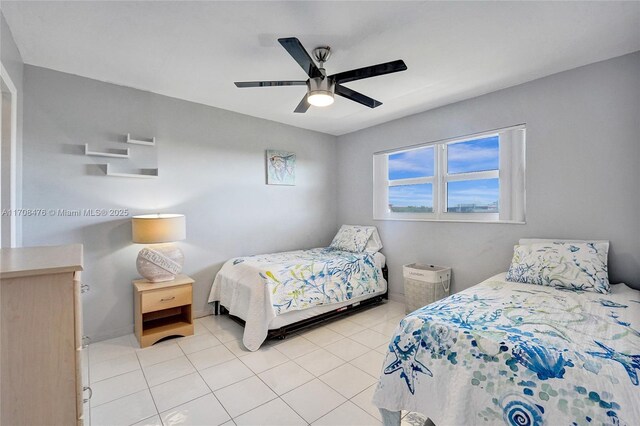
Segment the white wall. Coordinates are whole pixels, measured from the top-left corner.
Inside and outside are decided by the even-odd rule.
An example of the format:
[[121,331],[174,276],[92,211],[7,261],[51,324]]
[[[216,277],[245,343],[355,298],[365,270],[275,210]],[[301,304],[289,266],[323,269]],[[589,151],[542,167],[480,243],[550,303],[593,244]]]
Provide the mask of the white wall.
[[[610,277],[613,282],[625,282],[640,288],[640,52],[579,68],[342,136],[338,137],[338,219],[341,224],[377,224],[384,244],[390,271],[390,293],[403,294],[401,265],[418,260],[453,267],[453,291],[460,291],[508,268],[514,246],[521,237],[542,237],[611,240]],[[381,221],[372,221],[372,154],[377,151],[470,134],[521,123],[527,124],[526,225]]]
[[[158,212],[185,213],[187,220],[187,240],[179,243],[185,254],[185,272],[195,278],[194,309],[201,314],[209,310],[206,301],[213,277],[224,261],[236,256],[328,245],[337,229],[337,207],[335,201],[336,137],[150,93],[27,65],[25,69],[24,150],[24,207],[36,209],[128,208],[131,214]],[[113,217],[46,217],[24,219],[24,246],[79,242],[85,244],[84,280],[92,289],[84,298],[85,332],[95,340],[132,332],[133,324],[132,279],[136,278],[135,259],[140,246],[131,243],[130,219]],[[132,147],[132,164],[157,163],[161,171],[158,179],[107,178],[97,165],[107,159],[82,155],[85,142],[95,149]],[[269,148],[293,151],[297,154],[296,186],[265,186],[265,150]],[[122,144],[127,132],[139,137],[156,136],[158,149]],[[124,168],[130,162],[117,158],[111,162]]]

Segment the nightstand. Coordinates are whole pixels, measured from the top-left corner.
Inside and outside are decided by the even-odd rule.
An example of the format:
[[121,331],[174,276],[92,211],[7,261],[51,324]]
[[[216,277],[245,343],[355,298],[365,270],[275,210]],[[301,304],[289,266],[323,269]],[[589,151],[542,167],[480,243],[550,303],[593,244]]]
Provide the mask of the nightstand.
[[135,334],[141,347],[147,347],[168,336],[188,336],[194,334],[194,329],[192,313],[192,285],[195,281],[186,275],[177,275],[174,280],[165,282],[155,283],[143,279],[133,280],[135,296],[134,304],[135,316]]

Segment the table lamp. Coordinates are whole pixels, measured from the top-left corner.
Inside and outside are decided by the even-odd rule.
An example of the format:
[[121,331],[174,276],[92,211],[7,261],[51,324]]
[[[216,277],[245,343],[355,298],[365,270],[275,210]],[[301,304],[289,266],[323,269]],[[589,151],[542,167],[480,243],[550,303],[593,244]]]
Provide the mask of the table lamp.
[[185,216],[180,214],[147,214],[132,217],[132,239],[133,243],[151,244],[140,251],[137,258],[136,267],[141,276],[151,282],[158,282],[171,281],[181,272],[184,261],[184,256],[181,250],[171,243],[186,238]]

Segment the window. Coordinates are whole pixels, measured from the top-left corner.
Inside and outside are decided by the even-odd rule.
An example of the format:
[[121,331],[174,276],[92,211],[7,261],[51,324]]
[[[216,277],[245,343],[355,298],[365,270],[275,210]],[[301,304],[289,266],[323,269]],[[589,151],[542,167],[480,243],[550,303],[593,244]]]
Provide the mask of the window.
[[506,222],[524,223],[524,179],[525,127],[521,125],[491,132],[374,154],[374,219],[409,220],[436,220]]
[[389,183],[388,194],[388,206],[391,212],[404,213],[433,213],[433,187],[435,158],[434,153],[434,147],[431,146],[388,155],[388,179]]

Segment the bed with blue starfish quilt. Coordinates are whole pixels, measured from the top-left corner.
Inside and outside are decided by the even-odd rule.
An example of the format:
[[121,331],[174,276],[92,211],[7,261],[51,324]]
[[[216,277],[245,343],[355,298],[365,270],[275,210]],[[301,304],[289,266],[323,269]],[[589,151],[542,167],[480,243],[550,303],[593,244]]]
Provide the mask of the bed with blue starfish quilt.
[[373,401],[388,418],[400,418],[387,415],[403,410],[419,412],[427,416],[438,426],[483,424],[532,425],[640,425],[640,292],[621,284],[613,285],[609,294],[566,290],[505,281],[505,274],[500,274],[475,286],[413,312],[401,321],[390,343]]
[[267,337],[268,331],[275,318],[290,313],[328,305],[339,307],[387,292],[387,283],[381,271],[384,256],[379,253],[371,254],[366,252],[356,253],[334,249],[328,247],[243,257],[232,259],[226,262],[216,276],[209,297],[209,302],[219,301],[232,314],[245,320],[243,343],[251,351],[257,350]]

